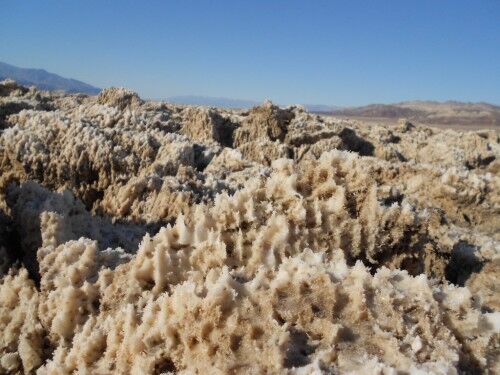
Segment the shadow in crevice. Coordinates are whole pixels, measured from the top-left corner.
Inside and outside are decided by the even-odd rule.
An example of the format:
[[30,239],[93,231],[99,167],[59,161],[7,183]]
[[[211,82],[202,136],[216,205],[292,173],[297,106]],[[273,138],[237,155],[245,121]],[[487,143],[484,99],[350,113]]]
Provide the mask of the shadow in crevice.
[[177,373],[177,369],[173,361],[169,358],[162,358],[157,361],[157,362],[154,367],[153,374],[173,374]]
[[99,250],[114,249],[119,248],[123,250],[106,252],[117,265],[129,258],[126,253],[132,254],[136,252],[143,237],[147,234],[155,235],[164,223],[158,223],[134,222],[123,219],[117,220],[107,215],[94,215],[88,211],[83,203],[68,190],[58,193],[45,188],[36,182],[31,181],[20,185],[13,183],[9,184],[6,190],[6,202],[9,208],[10,216],[4,215],[9,223],[10,233],[10,252],[13,260],[17,260],[26,267],[31,277],[38,284],[40,280],[39,267],[37,257],[37,251],[42,245],[42,225],[46,226],[44,234],[50,238],[49,243],[57,246],[68,241],[77,240],[83,237],[96,241]]
[[0,277],[4,275],[12,265],[14,265],[18,260],[16,249],[20,249],[20,239],[18,233],[14,229],[13,223],[11,218],[7,215],[3,209],[0,209],[0,248],[2,249],[0,263]]
[[284,368],[302,367],[310,363],[310,359],[309,357],[314,351],[316,348],[308,343],[308,337],[306,333],[296,328],[292,327],[289,331],[290,337],[289,345],[286,351],[284,361]]
[[344,128],[339,134],[339,136],[342,140],[346,149],[350,151],[356,152],[362,156],[373,156],[375,149],[374,145],[370,142],[359,136],[356,133],[353,129],[348,128]]
[[445,276],[447,280],[455,285],[464,286],[466,282],[473,273],[480,272],[484,264],[476,255],[478,248],[475,246],[464,241],[459,241],[452,249],[451,257],[445,269]]

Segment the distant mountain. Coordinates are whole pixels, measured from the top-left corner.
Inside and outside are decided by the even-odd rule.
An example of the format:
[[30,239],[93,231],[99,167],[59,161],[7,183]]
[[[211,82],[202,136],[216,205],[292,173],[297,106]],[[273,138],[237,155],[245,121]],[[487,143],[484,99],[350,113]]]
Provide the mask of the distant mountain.
[[188,95],[184,96],[173,96],[166,99],[166,101],[177,104],[193,105],[202,106],[218,107],[232,109],[244,109],[253,107],[259,104],[259,102],[249,100],[233,99],[221,97],[215,97],[195,96]]
[[101,90],[98,88],[74,79],[65,78],[55,74],[46,71],[42,69],[33,69],[21,68],[1,62],[0,63],[0,80],[8,79],[12,79],[20,84],[28,86],[35,86],[43,90],[61,90],[70,93],[82,93],[92,95],[98,94]]
[[317,104],[306,104],[305,107],[309,112],[324,113],[326,113],[334,111],[339,109],[342,107],[336,106]]
[[500,107],[496,105],[485,103],[469,103],[454,101],[439,102],[431,101],[409,101],[393,104],[375,104],[359,107],[343,108],[331,112],[335,116],[354,117],[372,119],[381,118],[392,119],[405,118],[414,121],[427,124],[460,125],[487,125],[500,126]]
[[[261,104],[261,102],[249,100],[234,99],[221,97],[217,97],[195,96],[188,95],[184,96],[173,96],[166,99],[167,102],[179,104],[190,105],[206,106],[233,109],[248,109]],[[303,106],[310,112],[330,112],[340,108],[335,106],[321,105],[309,105],[307,104]]]

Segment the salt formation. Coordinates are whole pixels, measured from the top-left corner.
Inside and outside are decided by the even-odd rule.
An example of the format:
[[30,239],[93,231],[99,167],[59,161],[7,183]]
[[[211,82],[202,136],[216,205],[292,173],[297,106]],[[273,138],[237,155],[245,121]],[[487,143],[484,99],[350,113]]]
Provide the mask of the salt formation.
[[126,89],[106,89],[97,97],[40,92],[6,81],[0,84],[0,164],[3,172],[0,178],[0,373],[68,374],[73,373],[106,374],[205,374],[338,374],[415,374],[500,373],[500,334],[500,142],[495,131],[460,133],[404,124],[396,128],[368,127],[353,122],[313,115],[296,106],[282,109],[269,102],[248,111],[232,111],[145,101]]

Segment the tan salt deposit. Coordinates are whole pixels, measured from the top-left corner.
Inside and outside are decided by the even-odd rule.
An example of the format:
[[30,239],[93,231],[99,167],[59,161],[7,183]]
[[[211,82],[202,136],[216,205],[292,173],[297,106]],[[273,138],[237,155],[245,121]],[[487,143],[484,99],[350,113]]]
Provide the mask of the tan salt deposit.
[[500,146],[498,134],[492,131],[462,133],[421,127],[402,122],[400,128],[366,127],[355,122],[312,115],[298,107],[280,108],[269,102],[245,112],[144,101],[126,89],[106,89],[97,97],[39,92],[5,80],[0,86],[0,120],[3,129],[0,138],[0,373],[77,374],[419,374],[500,373]]

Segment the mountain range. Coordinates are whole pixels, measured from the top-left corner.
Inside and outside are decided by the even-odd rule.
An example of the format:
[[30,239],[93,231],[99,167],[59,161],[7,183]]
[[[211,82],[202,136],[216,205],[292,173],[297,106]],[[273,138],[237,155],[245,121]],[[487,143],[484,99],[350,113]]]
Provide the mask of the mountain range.
[[[218,107],[232,109],[245,109],[255,107],[263,102],[249,100],[236,99],[221,97],[195,96],[189,95],[183,96],[172,96],[165,99],[167,101],[172,103],[190,105],[196,105]],[[333,112],[341,107],[318,104],[302,104],[309,112]]]
[[250,100],[235,99],[220,97],[194,96],[195,95],[186,95],[182,96],[172,96],[165,99],[166,101],[177,104],[191,105],[206,106],[219,107],[231,109],[244,109],[253,107],[261,103]]
[[98,94],[101,89],[75,79],[65,78],[53,73],[47,72],[46,70],[40,69],[21,68],[0,61],[0,80],[8,79],[12,79],[21,84],[27,86],[35,86],[43,90],[56,91],[60,90],[69,93],[82,93],[92,95]]
[[[303,105],[308,111],[343,117],[365,120],[396,120],[400,118],[406,118],[417,123],[441,125],[459,125],[500,126],[500,106],[486,103],[468,103],[453,101],[442,102],[430,101],[407,101],[393,104],[374,104],[358,107],[340,107],[328,105],[309,104]],[[97,95],[101,89],[75,79],[65,78],[42,69],[34,69],[20,68],[0,61],[0,80],[9,78],[28,86],[32,85],[44,90],[60,90],[69,93],[82,93],[90,95]],[[236,109],[245,109],[253,107],[261,103],[256,101],[217,97],[185,95],[186,96],[173,96],[161,99],[173,103],[191,105],[198,105]]]

